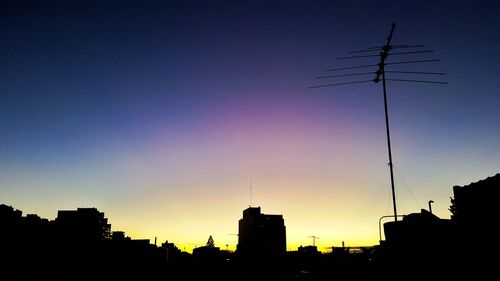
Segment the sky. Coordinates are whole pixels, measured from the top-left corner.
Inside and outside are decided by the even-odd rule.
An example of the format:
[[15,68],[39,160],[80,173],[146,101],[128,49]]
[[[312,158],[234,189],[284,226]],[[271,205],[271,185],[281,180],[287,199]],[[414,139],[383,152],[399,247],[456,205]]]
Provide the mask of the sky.
[[[53,220],[59,210],[94,207],[105,213],[114,230],[121,230],[133,238],[173,242],[186,251],[206,243],[211,234],[217,247],[234,250],[237,243],[238,222],[247,206],[260,206],[264,214],[283,214],[287,231],[287,249],[313,244],[311,236],[317,236],[316,244],[321,252],[344,241],[347,246],[374,245],[379,243],[378,218],[392,214],[392,207],[382,84],[367,83],[312,89],[314,85],[360,80],[356,77],[315,78],[333,74],[326,69],[376,63],[378,58],[336,60],[352,51],[384,45],[392,22],[396,23],[392,44],[426,44],[421,50],[434,50],[434,53],[388,57],[387,62],[438,58],[440,62],[386,66],[386,70],[445,72],[445,77],[393,74],[386,77],[447,81],[448,85],[387,81],[387,90],[398,214],[409,214],[428,208],[428,201],[433,199],[432,211],[441,218],[448,218],[452,186],[469,184],[500,172],[500,28],[500,3],[496,1],[90,1],[1,1],[0,11],[0,203]],[[376,71],[372,68],[350,72]],[[361,80],[374,79],[370,74]]]

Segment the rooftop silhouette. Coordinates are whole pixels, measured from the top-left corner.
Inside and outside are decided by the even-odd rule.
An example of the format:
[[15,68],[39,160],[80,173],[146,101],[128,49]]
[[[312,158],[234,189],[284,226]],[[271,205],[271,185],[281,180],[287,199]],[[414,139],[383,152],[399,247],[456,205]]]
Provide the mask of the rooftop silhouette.
[[195,278],[215,278],[219,280],[249,280],[268,278],[283,280],[362,280],[383,274],[385,280],[419,280],[431,277],[436,280],[459,279],[468,276],[483,277],[494,272],[497,249],[493,227],[496,223],[497,211],[494,204],[499,192],[500,174],[469,185],[453,187],[454,195],[450,209],[452,219],[441,219],[428,210],[423,209],[418,213],[406,214],[401,220],[384,223],[385,240],[375,247],[333,247],[331,253],[321,253],[316,246],[301,246],[295,251],[286,252],[286,231],[283,216],[263,214],[260,207],[249,207],[243,211],[243,218],[239,220],[238,247],[235,253],[216,247],[214,238],[210,235],[205,246],[195,248],[192,255],[181,251],[173,243],[166,241],[159,247],[146,239],[131,239],[122,231],[112,231],[105,214],[94,208],[81,208],[59,211],[56,219],[51,221],[32,214],[24,216],[21,211],[4,204],[0,206],[0,267],[7,280],[23,280],[37,278],[48,278],[52,280],[89,280],[97,277],[126,280],[165,278],[169,280],[191,280]]

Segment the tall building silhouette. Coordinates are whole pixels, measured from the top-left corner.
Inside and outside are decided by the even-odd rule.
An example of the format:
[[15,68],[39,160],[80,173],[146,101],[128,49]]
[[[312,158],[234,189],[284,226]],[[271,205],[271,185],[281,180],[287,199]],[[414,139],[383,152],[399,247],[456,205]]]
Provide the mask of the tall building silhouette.
[[491,235],[492,239],[487,242],[496,243],[496,233],[491,232],[492,223],[497,220],[499,215],[498,200],[500,193],[500,172],[494,176],[463,186],[454,186],[453,189],[454,196],[450,210],[452,213],[452,219],[457,225],[462,232],[467,232],[466,236],[472,239],[475,237],[481,237],[483,239]]
[[111,238],[111,226],[105,217],[103,212],[99,212],[96,208],[79,208],[76,210],[64,210],[58,211],[58,215],[55,222],[61,235],[63,235],[63,240],[71,240],[75,242],[93,242],[100,241]]
[[282,215],[275,215],[261,214],[261,207],[250,207],[243,211],[243,218],[239,220],[239,229],[237,251],[240,256],[244,258],[252,258],[263,259],[279,257],[283,256],[286,252],[286,229]]
[[452,212],[452,218],[457,234],[457,245],[459,246],[458,257],[460,262],[459,267],[462,271],[467,270],[461,274],[467,274],[471,272],[475,274],[479,272],[485,277],[476,279],[487,279],[487,274],[497,274],[500,247],[498,244],[498,218],[500,213],[498,203],[500,192],[500,172],[495,175],[487,178],[464,186],[454,186],[453,191],[454,197],[451,201],[450,211]]

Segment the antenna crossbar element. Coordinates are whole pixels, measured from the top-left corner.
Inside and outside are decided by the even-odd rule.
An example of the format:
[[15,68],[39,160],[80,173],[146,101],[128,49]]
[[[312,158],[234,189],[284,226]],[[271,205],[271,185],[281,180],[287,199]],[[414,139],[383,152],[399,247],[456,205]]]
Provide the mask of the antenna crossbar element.
[[369,67],[378,66],[378,64],[371,64],[367,65],[363,65],[350,67],[337,68],[333,69],[328,69],[325,71],[334,71],[347,70],[351,69],[364,68]]
[[313,238],[313,247],[317,246],[315,244],[316,239],[320,239],[321,238],[313,235],[308,237]]
[[[350,54],[367,52],[380,51],[383,49],[383,46],[379,46],[381,47],[373,47],[366,49],[362,50],[358,50],[349,52]],[[421,44],[417,45],[394,45],[393,44],[392,49],[413,48],[416,48],[425,47],[425,45]]]
[[425,45],[423,44],[419,44],[415,45],[393,45],[392,49],[409,48],[416,48],[425,47]]
[[363,72],[359,73],[351,73],[343,74],[333,75],[323,76],[315,77],[318,79],[328,78],[339,77],[355,76],[362,75],[372,75],[376,73],[374,72]]
[[403,64],[418,63],[435,62],[439,61],[439,59],[429,59],[427,60],[419,60],[407,61],[393,62],[389,63],[385,63],[385,65],[392,65]]
[[337,83],[322,85],[308,87],[311,88],[318,88],[334,86],[342,85],[355,84],[362,83],[373,82],[373,80],[364,80],[360,81],[356,81],[348,82]]
[[[383,46],[368,47],[367,49],[374,49],[378,50],[383,49],[387,46],[387,44]],[[392,45],[392,47],[408,47],[408,45],[403,45],[399,44],[401,45]],[[390,36],[391,38],[392,36],[392,34],[389,34],[389,37],[387,38],[388,40]]]
[[407,82],[423,83],[436,84],[448,84],[448,82],[438,81],[431,81],[423,80],[405,79],[386,79],[386,81],[390,81]]
[[411,71],[391,71],[385,70],[386,73],[394,73],[411,74],[415,74],[432,75],[446,75],[446,73],[438,72],[429,72]]
[[[425,50],[423,51],[418,51],[406,52],[392,53],[389,55],[403,55],[414,54],[427,53],[431,53],[435,51],[433,50]],[[371,54],[369,55],[363,55],[353,56],[339,57],[336,59],[349,59],[360,58],[373,57],[377,57],[380,55],[376,54]]]
[[432,50],[424,50],[422,51],[418,51],[404,52],[392,53],[389,55],[402,55],[413,54],[428,53],[432,53],[436,51]]

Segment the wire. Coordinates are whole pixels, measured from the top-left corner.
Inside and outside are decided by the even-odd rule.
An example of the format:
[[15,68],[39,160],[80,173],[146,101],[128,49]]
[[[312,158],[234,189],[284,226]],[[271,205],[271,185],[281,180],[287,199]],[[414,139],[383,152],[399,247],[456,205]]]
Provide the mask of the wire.
[[415,201],[417,204],[420,209],[421,207],[421,206],[419,202],[416,197],[415,197],[413,193],[404,179],[397,168],[396,168],[393,163],[393,167],[396,172],[400,178],[407,190],[411,196]]

